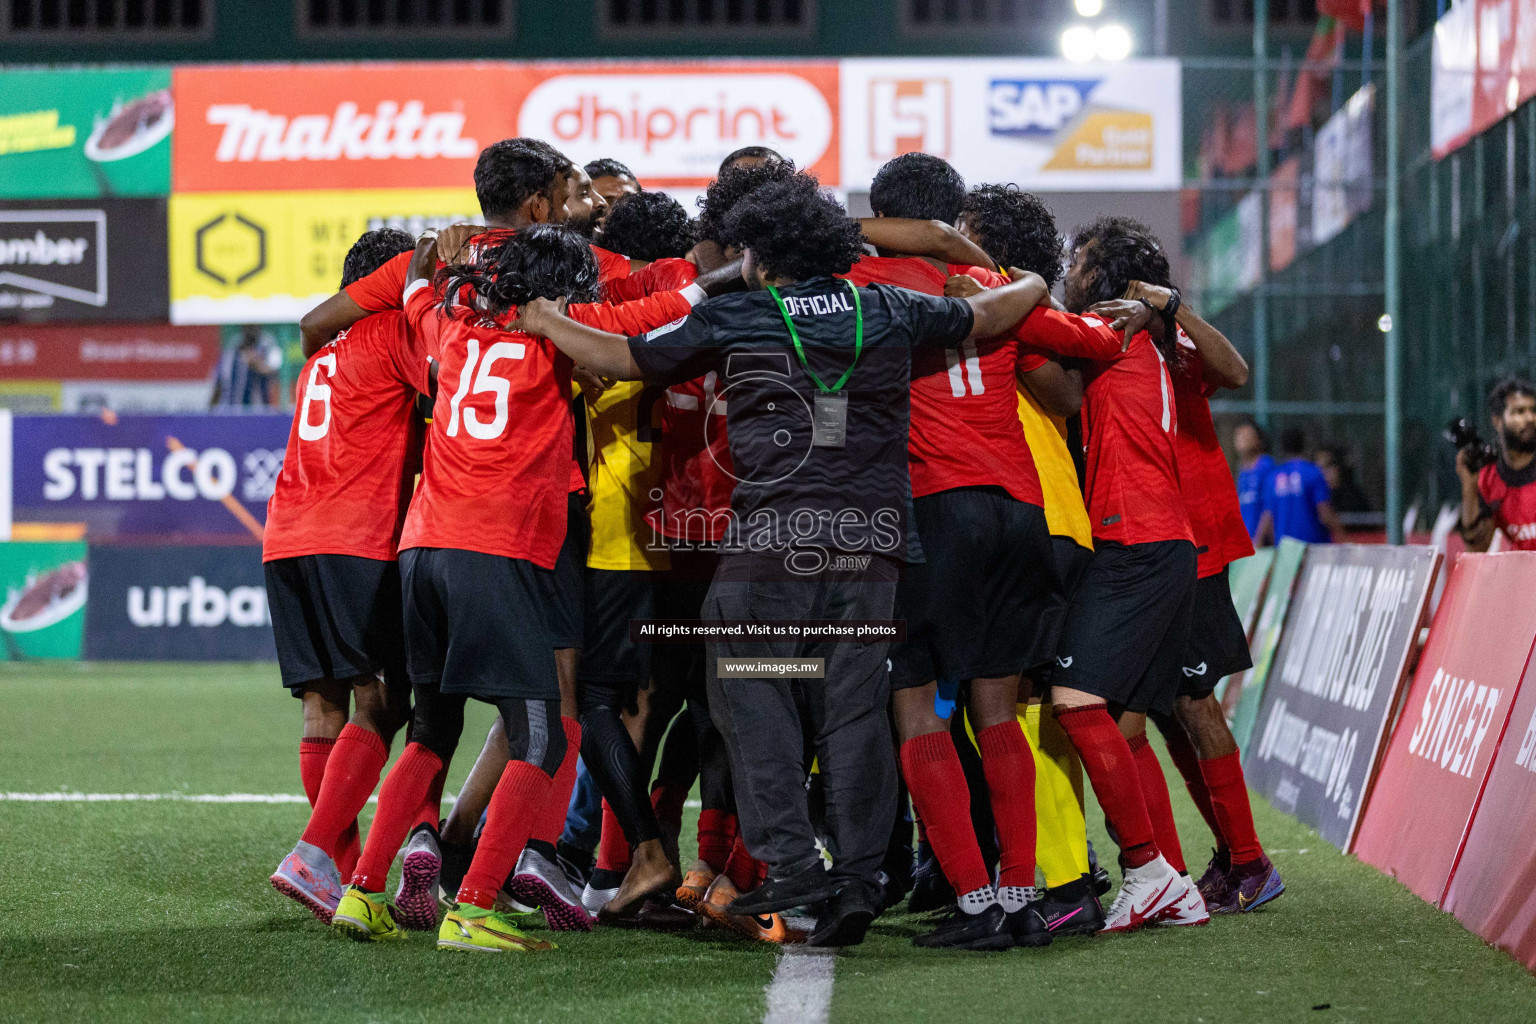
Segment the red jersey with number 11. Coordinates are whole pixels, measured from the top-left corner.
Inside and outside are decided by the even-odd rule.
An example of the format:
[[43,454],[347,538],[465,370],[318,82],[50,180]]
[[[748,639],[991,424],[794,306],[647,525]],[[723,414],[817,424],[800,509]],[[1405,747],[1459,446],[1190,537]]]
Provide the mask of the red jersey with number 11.
[[412,486],[421,461],[422,430],[413,410],[417,394],[428,392],[428,350],[408,329],[403,314],[391,311],[364,318],[313,355],[300,373],[296,398],[297,407],[281,471],[269,502],[263,545],[263,561],[317,554],[338,554],[393,561]]

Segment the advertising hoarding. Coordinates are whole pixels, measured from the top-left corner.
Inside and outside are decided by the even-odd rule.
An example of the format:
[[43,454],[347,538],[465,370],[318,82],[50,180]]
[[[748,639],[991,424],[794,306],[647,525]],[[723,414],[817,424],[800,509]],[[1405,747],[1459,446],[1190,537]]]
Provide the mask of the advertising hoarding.
[[166,320],[168,312],[165,200],[155,199],[103,199],[99,200],[37,200],[0,202],[0,321],[115,321]]

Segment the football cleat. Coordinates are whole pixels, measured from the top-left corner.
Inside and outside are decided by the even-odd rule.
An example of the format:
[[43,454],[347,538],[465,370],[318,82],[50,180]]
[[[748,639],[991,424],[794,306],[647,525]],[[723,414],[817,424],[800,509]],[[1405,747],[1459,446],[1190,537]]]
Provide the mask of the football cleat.
[[932,931],[914,938],[913,945],[923,948],[982,950],[1003,950],[1011,948],[1015,944],[1014,933],[1007,914],[999,903],[992,903],[979,913],[971,914],[958,910],[949,916]]
[[1054,937],[1092,935],[1103,929],[1105,917],[1100,901],[1090,886],[1085,884],[1086,893],[1079,900],[1055,899],[1047,889],[1045,898],[1030,906],[1036,908]]
[[1107,933],[1134,931],[1148,924],[1164,910],[1183,896],[1188,884],[1160,855],[1146,865],[1125,870],[1123,884],[1108,913],[1103,931]]
[[435,832],[426,824],[415,829],[403,850],[401,879],[392,904],[399,923],[405,929],[416,931],[430,931],[438,926],[438,903],[437,896],[442,860]]
[[553,951],[557,948],[554,943],[530,936],[519,929],[507,915],[466,903],[461,903],[446,915],[439,929],[437,948],[441,950],[457,950],[490,953],[527,953]]
[[1213,850],[1211,859],[1205,871],[1195,884],[1211,913],[1235,912],[1235,907],[1224,910],[1222,908],[1234,899],[1229,880],[1231,870],[1230,855],[1224,851]]
[[270,876],[270,883],[280,893],[293,899],[324,923],[331,923],[334,912],[343,895],[343,885],[333,860],[316,846],[300,841],[291,853],[285,857],[274,874]]
[[803,943],[809,931],[791,927],[780,913],[745,915],[731,913],[727,908],[740,894],[727,875],[721,872],[710,886],[697,911],[708,924],[729,929],[753,939],[782,944]]
[[569,879],[557,862],[550,859],[531,844],[522,851],[507,889],[511,896],[521,904],[540,908],[550,928],[556,931],[591,931],[594,926],[593,920],[584,907],[581,897],[572,890]]
[[1197,886],[1185,876],[1179,876],[1185,890],[1176,901],[1170,904],[1154,918],[1152,923],[1161,926],[1196,926],[1208,924],[1210,920],[1210,914]]
[[693,867],[689,869],[675,894],[677,902],[687,908],[696,910],[705,897],[718,873],[702,861],[696,861]]
[[1248,865],[1235,866],[1229,877],[1229,885],[1233,895],[1228,912],[1248,913],[1277,898],[1285,892],[1285,886],[1277,870],[1267,856],[1261,854],[1258,860]]
[[1035,948],[1048,946],[1053,938],[1053,934],[1042,912],[1045,902],[1042,898],[1033,900],[1020,909],[1008,914],[1009,926],[1016,946]]
[[331,923],[332,928],[339,934],[358,941],[400,941],[407,937],[396,923],[382,893],[368,893],[352,885],[346,892],[337,907]]

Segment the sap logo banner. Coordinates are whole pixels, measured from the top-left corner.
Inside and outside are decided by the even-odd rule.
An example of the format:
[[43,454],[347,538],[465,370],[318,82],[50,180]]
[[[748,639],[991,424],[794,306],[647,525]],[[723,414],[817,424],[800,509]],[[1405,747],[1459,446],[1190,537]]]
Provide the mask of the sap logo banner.
[[1100,83],[1101,79],[1073,80],[1035,80],[993,79],[988,90],[989,128],[992,134],[1022,138],[1051,139],[1083,110],[1092,92]]
[[1438,560],[1433,548],[1341,545],[1310,547],[1272,664],[1253,732],[1259,742],[1245,751],[1244,766],[1250,785],[1341,848],[1349,843],[1372,782],[1372,775],[1417,634]]
[[92,600],[87,612],[85,645],[87,658],[201,660],[254,660],[275,658],[259,546],[223,546],[95,545],[91,548]]
[[265,507],[281,467],[291,422],[290,413],[237,415],[149,415],[16,417],[13,421],[13,516],[20,521],[85,522],[92,541],[124,538],[252,541],[251,527],[265,520]]

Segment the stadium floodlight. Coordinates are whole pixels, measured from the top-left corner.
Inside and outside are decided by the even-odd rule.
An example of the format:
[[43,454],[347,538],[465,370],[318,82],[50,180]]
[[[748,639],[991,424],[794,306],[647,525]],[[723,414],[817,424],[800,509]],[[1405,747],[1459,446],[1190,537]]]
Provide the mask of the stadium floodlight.
[[1094,33],[1095,52],[1100,60],[1118,61],[1128,57],[1132,49],[1132,38],[1128,30],[1123,25],[1111,24],[1098,28]]
[[1104,5],[1103,0],[1075,0],[1075,9],[1080,16],[1086,18],[1092,18],[1097,16],[1103,11]]
[[1076,62],[1084,62],[1093,60],[1097,53],[1097,46],[1093,29],[1085,25],[1075,25],[1066,29],[1061,36],[1061,52],[1066,59]]

